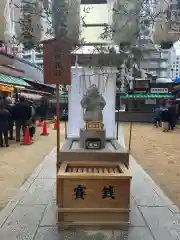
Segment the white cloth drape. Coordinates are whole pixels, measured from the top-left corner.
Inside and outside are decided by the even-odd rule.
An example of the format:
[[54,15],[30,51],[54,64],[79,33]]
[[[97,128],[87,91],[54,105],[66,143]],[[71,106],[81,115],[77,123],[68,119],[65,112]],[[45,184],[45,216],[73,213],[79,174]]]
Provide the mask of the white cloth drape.
[[[78,68],[72,68],[72,82],[71,89],[69,95],[68,109],[68,113],[69,119],[68,117],[67,133],[68,137],[79,137],[79,132],[80,128],[84,127],[83,114],[83,110],[81,107],[80,102],[83,95],[83,91],[81,91],[82,86],[80,83],[80,76],[84,74],[93,74],[93,72],[102,71],[99,69],[93,69],[77,67]],[[108,138],[112,138],[112,139],[116,137],[115,111],[115,106],[116,84],[116,69],[108,68],[104,68],[107,73],[109,73],[109,77],[105,90],[102,94],[105,99],[106,103],[106,105],[103,111],[103,121],[105,126],[106,132],[106,137]],[[96,80],[95,78],[94,81]]]

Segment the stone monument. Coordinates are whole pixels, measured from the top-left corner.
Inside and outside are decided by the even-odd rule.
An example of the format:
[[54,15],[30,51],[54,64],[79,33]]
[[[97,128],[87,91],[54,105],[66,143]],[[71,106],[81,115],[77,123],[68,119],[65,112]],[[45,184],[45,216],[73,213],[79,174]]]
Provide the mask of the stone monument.
[[85,123],[85,127],[80,129],[80,144],[81,148],[88,149],[101,149],[105,147],[105,143],[106,137],[105,131],[103,123],[103,116],[102,111],[104,108],[106,104],[105,100],[101,94],[100,94],[97,86],[93,84],[89,86],[86,92],[81,101],[81,105],[84,111],[83,118]]

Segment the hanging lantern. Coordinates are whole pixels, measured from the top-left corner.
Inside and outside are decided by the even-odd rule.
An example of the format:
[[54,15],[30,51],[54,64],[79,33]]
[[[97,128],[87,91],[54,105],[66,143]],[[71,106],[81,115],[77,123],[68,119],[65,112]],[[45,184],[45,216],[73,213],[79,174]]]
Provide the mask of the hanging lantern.
[[[154,25],[153,34],[153,40],[155,44],[163,46],[167,46],[167,47],[168,48],[172,47],[173,43],[179,40],[180,38],[180,5],[177,0],[174,1],[173,3],[169,0],[165,1],[163,0],[159,0],[154,10],[158,16]],[[163,48],[167,48],[165,47],[163,47]]]
[[10,0],[0,0],[0,41],[5,42],[3,43],[8,43],[10,40],[12,36],[11,27],[11,23],[10,10],[11,12],[10,5]]
[[139,33],[139,13],[141,9],[141,1],[137,0],[133,0],[125,1],[127,0],[123,0],[121,1],[115,1],[113,9],[113,26],[112,24],[113,32],[113,36],[112,36],[115,43],[119,45],[129,45],[136,41],[137,37]]
[[42,18],[43,6],[41,1],[37,0],[20,0],[22,1],[17,0],[13,0],[14,6],[14,12],[15,32],[18,41],[23,44],[26,49],[31,49],[38,45],[42,37],[43,30],[42,23]]
[[[92,45],[97,43],[101,44],[106,43],[112,44],[111,32],[111,28],[110,26],[112,22],[112,4],[108,3],[109,4],[104,4],[102,3],[98,4],[92,3],[94,4],[81,4],[81,38],[85,40],[85,42]],[[101,11],[104,14],[100,14]]]
[[61,37],[67,38],[73,42],[78,44],[79,36],[80,16],[80,6],[81,0],[60,0],[62,1],[56,0],[52,0],[52,24],[56,38],[63,38]]

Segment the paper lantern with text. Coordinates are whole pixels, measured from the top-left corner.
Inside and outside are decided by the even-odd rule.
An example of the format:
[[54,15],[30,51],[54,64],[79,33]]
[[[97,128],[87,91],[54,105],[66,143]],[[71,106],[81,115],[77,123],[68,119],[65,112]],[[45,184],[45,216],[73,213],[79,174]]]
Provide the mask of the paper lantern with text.
[[138,13],[140,12],[141,6],[141,1],[137,0],[130,0],[128,1],[124,0],[120,1],[116,0],[114,4],[113,19],[113,26],[112,24],[113,32],[113,39],[116,44],[130,44],[136,40],[139,32]]
[[155,7],[154,6],[154,11],[158,16],[154,25],[153,32],[152,37],[153,35],[153,40],[155,44],[159,45],[166,44],[164,43],[170,44],[171,48],[172,44],[180,39],[180,2],[179,4],[177,0],[172,1],[168,0],[164,1],[165,0],[159,0]]
[[59,37],[59,38],[63,37],[70,39],[73,43],[78,43],[79,39],[80,16],[80,6],[81,0],[60,0],[62,1],[56,0],[52,0],[52,24],[56,38]]
[[9,5],[10,1],[8,0],[0,0],[0,41],[3,41],[4,43],[8,43],[10,40],[12,36],[11,25],[11,16],[10,18],[11,13],[10,12],[11,10]]
[[[16,36],[18,41],[23,44],[26,49],[31,49],[35,47],[40,41],[42,37],[43,28],[42,23],[42,19],[43,5],[41,1],[37,0],[31,0],[25,1],[27,0],[21,0],[18,6],[16,3],[14,6],[14,10],[15,30]],[[14,3],[19,0],[13,0],[15,2]]]

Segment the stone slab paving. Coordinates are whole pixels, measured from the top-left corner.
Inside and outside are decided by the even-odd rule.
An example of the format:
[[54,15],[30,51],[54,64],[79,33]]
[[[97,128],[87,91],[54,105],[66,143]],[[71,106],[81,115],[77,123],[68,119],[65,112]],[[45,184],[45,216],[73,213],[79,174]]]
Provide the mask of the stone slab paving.
[[180,239],[180,211],[164,194],[161,190],[136,162],[131,156],[130,165],[133,177],[131,193],[132,191],[131,208],[131,224],[128,230],[86,231],[80,230],[58,231],[56,224],[56,195],[55,193],[56,187],[55,183],[56,179],[56,158],[55,149],[46,156],[44,160],[23,185],[17,194],[0,213],[0,240],[77,240],[149,240],[176,240]]

